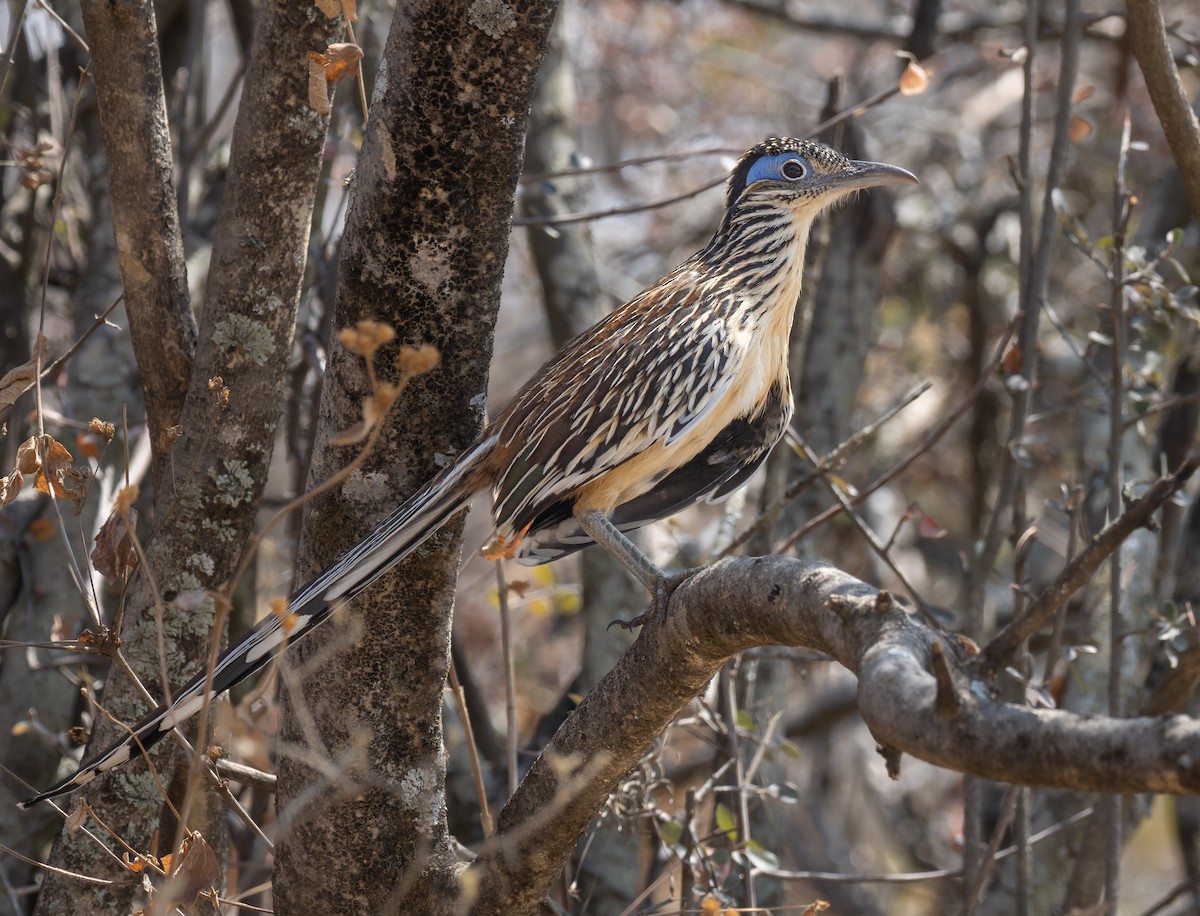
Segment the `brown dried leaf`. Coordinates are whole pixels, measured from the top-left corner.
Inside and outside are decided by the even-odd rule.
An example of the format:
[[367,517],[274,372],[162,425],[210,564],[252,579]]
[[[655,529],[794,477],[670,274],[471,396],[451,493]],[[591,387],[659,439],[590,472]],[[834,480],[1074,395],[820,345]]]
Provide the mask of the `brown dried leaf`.
[[902,96],[911,96],[921,94],[928,88],[929,80],[928,73],[914,60],[910,60],[899,78],[899,91]]
[[1077,105],[1091,98],[1095,92],[1094,86],[1086,84],[1076,89],[1072,99],[1072,104]]
[[149,868],[156,868],[160,867],[159,859],[152,855],[139,856],[136,858],[131,857],[130,853],[127,851],[122,854],[122,860],[126,868],[130,871],[136,873],[141,873]]
[[107,442],[111,442],[115,435],[116,430],[114,424],[107,421],[103,421],[98,418],[92,418],[89,422],[88,431],[101,437]]
[[47,435],[43,437],[42,458],[43,466],[38,469],[35,476],[35,489],[56,497],[82,501],[81,488],[68,485],[69,480],[77,484],[81,483],[85,477],[72,465],[72,455],[65,447],[51,436]]
[[124,575],[127,569],[134,569],[138,564],[138,557],[134,546],[132,527],[136,526],[137,514],[135,509],[121,510],[121,499],[118,495],[118,502],[95,536],[95,546],[90,556],[94,567],[111,584]]
[[315,4],[321,12],[325,14],[327,18],[333,19],[342,12],[340,0],[315,0]]
[[15,500],[23,486],[24,480],[24,475],[18,470],[14,470],[12,473],[0,479],[0,507],[6,506]]
[[48,339],[39,334],[34,347],[34,355],[30,361],[7,372],[0,380],[0,408],[10,406],[27,390],[34,384],[36,380],[39,363],[44,367],[48,346]]
[[325,63],[325,73],[327,81],[332,84],[353,76],[358,72],[359,63],[364,56],[361,48],[354,43],[336,43],[328,46]]
[[82,826],[90,810],[86,801],[80,800],[72,811],[67,817],[64,824],[69,836],[73,837]]
[[328,82],[325,75],[325,57],[315,52],[309,52],[309,106],[320,115],[328,114],[331,109],[328,92]]
[[183,842],[181,852],[173,859],[177,864],[173,870],[164,859],[164,863],[173,879],[170,886],[173,896],[172,903],[185,909],[194,906],[199,895],[209,890],[219,881],[221,873],[220,866],[214,853],[201,834],[197,832]]
[[1069,136],[1072,143],[1081,143],[1090,137],[1093,132],[1093,126],[1087,119],[1078,115],[1072,116],[1069,128]]
[[341,5],[343,14],[349,23],[353,24],[358,21],[357,10],[357,4],[356,0],[342,0]]
[[31,437],[18,445],[17,456],[17,470],[27,475],[38,471],[42,465],[37,452],[37,446],[36,437]]
[[35,543],[42,543],[52,538],[55,534],[56,529],[54,522],[47,518],[37,518],[30,523],[27,529],[27,534],[31,541]]

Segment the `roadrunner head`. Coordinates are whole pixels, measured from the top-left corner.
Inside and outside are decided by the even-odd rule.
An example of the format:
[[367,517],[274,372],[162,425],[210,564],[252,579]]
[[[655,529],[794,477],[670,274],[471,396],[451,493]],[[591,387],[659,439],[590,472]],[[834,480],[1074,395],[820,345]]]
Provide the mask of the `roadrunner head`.
[[727,205],[730,218],[747,209],[755,209],[765,204],[787,207],[800,216],[813,216],[831,204],[857,190],[892,184],[914,183],[918,180],[909,172],[896,166],[873,162],[853,160],[824,145],[810,141],[790,138],[772,138],[757,145],[743,155],[731,176],[727,190]]

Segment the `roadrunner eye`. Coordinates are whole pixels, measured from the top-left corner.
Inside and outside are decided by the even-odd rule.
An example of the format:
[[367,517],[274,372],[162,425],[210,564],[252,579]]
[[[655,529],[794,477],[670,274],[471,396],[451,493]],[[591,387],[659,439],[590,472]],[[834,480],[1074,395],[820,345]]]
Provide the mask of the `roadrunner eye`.
[[802,161],[795,159],[791,159],[782,164],[780,171],[781,175],[785,178],[793,181],[803,179],[808,174],[808,170]]

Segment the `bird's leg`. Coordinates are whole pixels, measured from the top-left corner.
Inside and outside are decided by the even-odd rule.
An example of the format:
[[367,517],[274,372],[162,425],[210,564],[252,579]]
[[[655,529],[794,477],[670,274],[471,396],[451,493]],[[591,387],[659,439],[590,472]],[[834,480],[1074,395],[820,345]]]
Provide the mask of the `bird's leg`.
[[696,571],[690,570],[674,575],[667,575],[603,513],[595,509],[581,509],[573,513],[583,531],[612,555],[651,593],[651,607],[647,612],[629,621],[613,621],[627,630],[648,623],[665,614],[669,597],[676,587]]

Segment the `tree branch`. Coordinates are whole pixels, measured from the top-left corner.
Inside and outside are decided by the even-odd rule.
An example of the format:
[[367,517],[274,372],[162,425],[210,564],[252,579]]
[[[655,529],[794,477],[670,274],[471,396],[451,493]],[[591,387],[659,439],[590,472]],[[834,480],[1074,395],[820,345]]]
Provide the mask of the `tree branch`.
[[90,43],[104,144],[118,262],[134,348],[144,387],[147,416],[152,436],[154,483],[160,485],[168,443],[162,434],[180,421],[197,339],[197,327],[190,306],[184,254],[173,177],[173,161],[153,3],[149,0],[91,1],[80,4]]
[[[1084,791],[1200,793],[1200,723],[1183,716],[1118,720],[1022,707],[993,699],[991,687],[964,664],[974,650],[969,641],[929,628],[874,588],[830,566],[777,557],[728,559],[700,572],[675,591],[667,618],[646,628],[630,651],[584,700],[535,763],[502,813],[497,836],[470,868],[481,888],[473,913],[535,911],[564,858],[619,779],[731,654],[753,646],[776,644],[814,648],[827,654],[859,675],[859,710],[892,761],[903,751],[940,766],[1011,782]],[[940,678],[930,671],[939,655]],[[954,689],[953,703],[943,692]]]
[[1192,211],[1200,215],[1200,121],[1190,105],[1171,51],[1159,0],[1129,0],[1127,7],[1127,23],[1133,51],[1144,77],[1148,91],[1174,158],[1182,175]]

